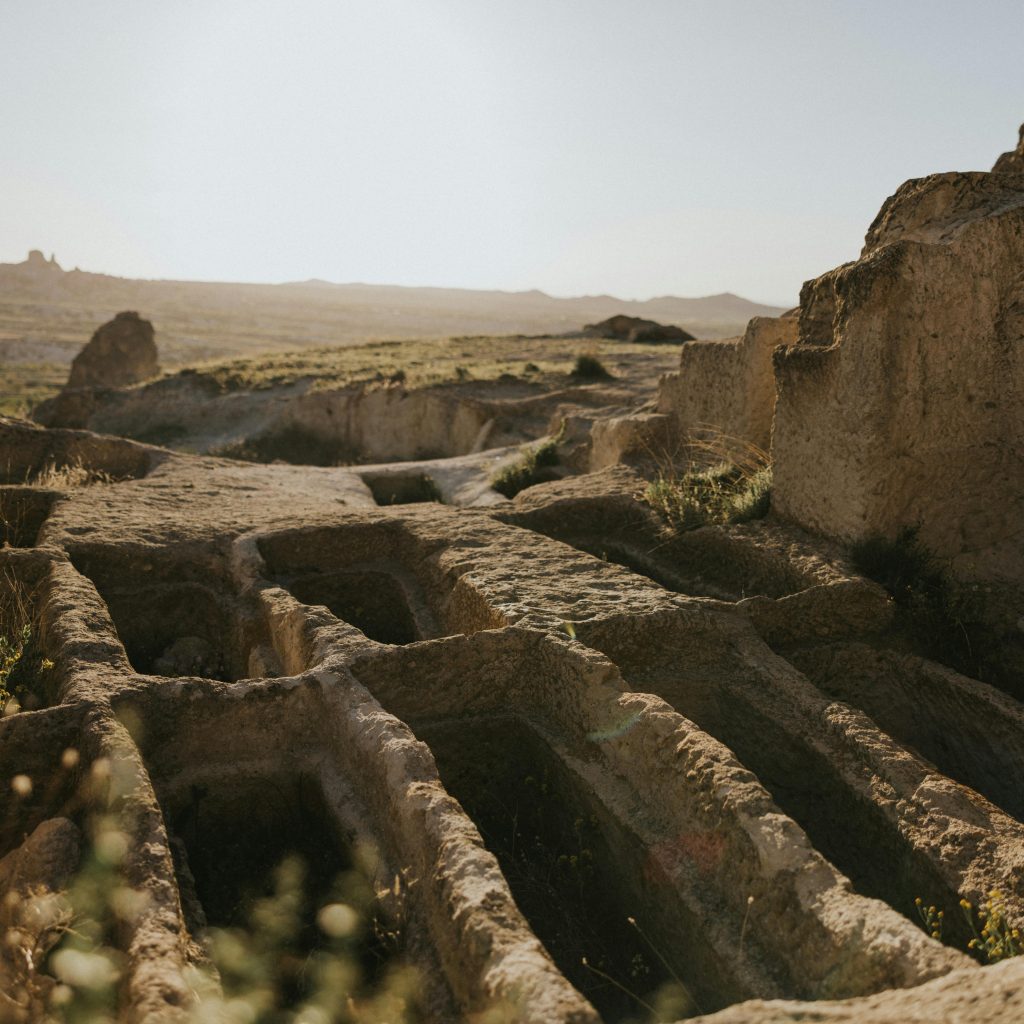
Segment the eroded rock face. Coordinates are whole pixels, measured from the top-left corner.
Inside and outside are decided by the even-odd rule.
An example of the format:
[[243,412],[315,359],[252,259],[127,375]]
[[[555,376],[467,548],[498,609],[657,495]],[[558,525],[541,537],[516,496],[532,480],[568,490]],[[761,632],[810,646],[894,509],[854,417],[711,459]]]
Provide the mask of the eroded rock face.
[[[984,971],[963,953],[971,931],[955,907],[1000,888],[1012,923],[1024,919],[1024,803],[1014,782],[1024,769],[1024,712],[1016,699],[905,650],[885,592],[848,572],[835,549],[786,524],[767,521],[695,530],[670,539],[638,495],[644,480],[624,467],[529,488],[510,503],[470,512],[423,500],[377,508],[361,467],[249,465],[146,448],[125,440],[0,422],[0,463],[15,481],[32,480],[36,467],[74,462],[97,476],[89,486],[62,485],[41,526],[0,555],[0,583],[28,588],[41,610],[47,674],[36,710],[0,717],[0,931],[27,889],[47,898],[0,955],[0,992],[29,984],[25,1020],[44,1019],[29,1003],[75,965],[40,956],[30,974],[23,951],[43,949],[65,924],[61,897],[75,868],[117,851],[119,927],[101,958],[123,972],[115,994],[121,1019],[188,1024],[233,996],[214,979],[195,985],[210,929],[230,925],[242,944],[260,941],[260,921],[246,912],[276,864],[297,857],[308,866],[309,900],[296,912],[318,958],[339,871],[350,875],[363,836],[377,853],[363,870],[376,919],[394,928],[395,942],[369,947],[385,970],[411,969],[419,1019],[589,1024],[628,1018],[636,1000],[583,966],[582,959],[699,1019],[793,1023],[813,1017],[887,1024],[924,1005],[922,1020],[947,1020],[983,1004],[990,1020],[1018,1002],[1024,961]],[[946,908],[944,945],[919,928],[915,895]],[[14,483],[0,497],[34,490]]]
[[585,326],[584,330],[589,336],[625,341],[633,343],[685,342],[694,340],[694,336],[677,326],[660,324],[655,321],[619,314],[598,323]]
[[1002,154],[993,165],[992,171],[1004,173],[1019,173],[1024,172],[1024,123],[1020,127],[1019,141],[1016,149]]
[[691,436],[710,429],[768,451],[775,403],[775,385],[771,354],[778,346],[796,343],[797,319],[789,318],[752,318],[743,337],[718,341],[700,341],[685,345],[680,351],[680,371],[663,378],[658,399],[659,412],[671,416],[680,435]]
[[86,346],[73,361],[67,388],[104,387],[118,387],[137,383],[157,375],[160,370],[152,323],[131,310],[117,313],[115,319],[99,327]]
[[823,534],[849,541],[879,534],[892,538],[904,527],[919,525],[921,542],[964,575],[1019,583],[1024,580],[1024,178],[1024,174],[947,173],[907,182],[886,202],[868,232],[861,257],[803,286],[798,345],[776,353],[777,400],[773,444],[775,481],[773,509]]

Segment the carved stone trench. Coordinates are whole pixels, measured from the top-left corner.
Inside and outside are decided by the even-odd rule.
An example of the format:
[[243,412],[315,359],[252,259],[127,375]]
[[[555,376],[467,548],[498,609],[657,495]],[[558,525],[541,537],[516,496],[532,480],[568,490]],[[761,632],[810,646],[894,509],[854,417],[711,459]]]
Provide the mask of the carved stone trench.
[[[124,481],[63,490],[13,484],[0,489],[6,531],[0,579],[32,596],[45,656],[52,662],[29,707],[0,720],[0,883],[7,888],[4,926],[45,945],[12,907],[43,893],[60,893],[106,849],[94,822],[114,823],[123,845],[112,868],[133,899],[107,922],[104,942],[121,952],[120,1011],[125,1020],[192,1020],[210,929],[251,929],[251,912],[284,860],[301,860],[306,884],[298,905],[300,955],[325,950],[317,908],[337,898],[338,879],[362,880],[376,927],[356,936],[355,955],[379,976],[398,965],[416,970],[419,1020],[640,1021],[660,998],[675,1017],[797,1021],[812,1000],[826,1019],[886,1021],[892,990],[916,990],[923,1005],[952,977],[968,990],[985,973],[1005,988],[1021,977],[971,960],[956,905],[1000,888],[1012,919],[1024,920],[1024,811],[1018,783],[1024,763],[1024,711],[1010,696],[886,643],[891,610],[883,593],[780,525],[701,531],[669,546],[650,543],[637,506],[617,526],[600,497],[565,502],[554,486],[498,513],[419,505],[355,511],[333,501],[295,511],[254,493],[219,521],[218,468],[178,457],[194,488],[217,496],[189,525],[145,467]],[[14,1019],[37,1019],[49,984],[43,956],[29,970],[9,944],[0,962]],[[933,941],[917,923],[915,897],[947,908],[944,942]]]

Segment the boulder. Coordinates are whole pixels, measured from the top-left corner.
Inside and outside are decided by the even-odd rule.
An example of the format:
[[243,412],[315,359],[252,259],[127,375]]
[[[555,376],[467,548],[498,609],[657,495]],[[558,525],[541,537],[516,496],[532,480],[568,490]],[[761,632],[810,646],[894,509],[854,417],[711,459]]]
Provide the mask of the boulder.
[[140,317],[136,311],[119,312],[114,319],[98,328],[88,343],[73,361],[67,388],[116,387],[131,385],[158,375],[160,370],[152,323]]
[[660,324],[654,321],[622,314],[618,314],[596,324],[586,325],[583,332],[589,336],[630,342],[649,343],[680,343],[694,340],[693,336],[678,326]]

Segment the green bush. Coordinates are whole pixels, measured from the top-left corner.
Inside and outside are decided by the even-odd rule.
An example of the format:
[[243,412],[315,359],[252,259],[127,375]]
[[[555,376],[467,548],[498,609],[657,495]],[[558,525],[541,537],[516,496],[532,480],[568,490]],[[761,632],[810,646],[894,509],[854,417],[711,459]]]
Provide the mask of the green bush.
[[594,380],[603,379],[610,379],[612,375],[594,354],[581,354],[576,359],[572,375],[577,378]]

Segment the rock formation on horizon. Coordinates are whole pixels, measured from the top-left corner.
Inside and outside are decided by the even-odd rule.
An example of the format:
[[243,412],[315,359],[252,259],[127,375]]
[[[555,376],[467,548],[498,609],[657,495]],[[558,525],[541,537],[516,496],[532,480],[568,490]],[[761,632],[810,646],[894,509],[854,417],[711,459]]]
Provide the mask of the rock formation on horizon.
[[101,387],[119,387],[134,384],[158,375],[160,370],[152,323],[133,311],[123,311],[97,329],[88,343],[74,359],[67,385],[67,389]]
[[586,325],[583,332],[589,336],[635,343],[684,342],[693,341],[695,337],[676,325],[664,325],[652,320],[622,314],[618,314],[598,323]]
[[37,249],[29,250],[27,259],[17,266],[32,271],[43,271],[47,272],[52,271],[63,271],[53,253],[48,260],[42,251]]

